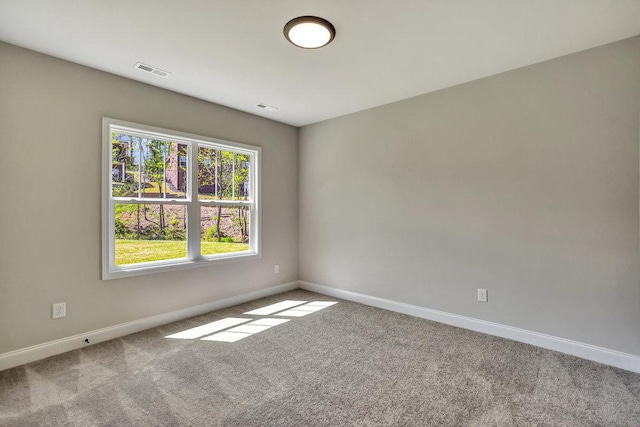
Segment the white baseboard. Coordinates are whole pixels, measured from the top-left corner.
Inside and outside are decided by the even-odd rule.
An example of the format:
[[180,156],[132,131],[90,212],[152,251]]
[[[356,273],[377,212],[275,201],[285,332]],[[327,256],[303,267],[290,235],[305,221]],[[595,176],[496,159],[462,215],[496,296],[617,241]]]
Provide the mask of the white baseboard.
[[469,317],[454,314],[354,292],[339,289],[299,280],[299,285],[302,289],[371,306],[430,320],[454,326],[521,342],[575,356],[630,371],[640,373],[640,357],[622,352],[536,332]]
[[0,354],[0,371],[87,346],[84,340],[89,339],[90,343],[94,344],[149,329],[177,321],[269,296],[299,288],[298,282],[291,282],[248,293],[242,294],[200,305],[137,320],[84,333],[5,353]]
[[299,287],[303,289],[388,310],[517,341],[579,357],[630,371],[640,373],[640,357],[625,353],[571,340],[482,320],[363,294],[339,289],[304,281],[284,284],[204,304],[88,332],[6,353],[0,355],[0,371],[87,346],[84,340],[88,339],[94,344],[188,318],[295,289]]

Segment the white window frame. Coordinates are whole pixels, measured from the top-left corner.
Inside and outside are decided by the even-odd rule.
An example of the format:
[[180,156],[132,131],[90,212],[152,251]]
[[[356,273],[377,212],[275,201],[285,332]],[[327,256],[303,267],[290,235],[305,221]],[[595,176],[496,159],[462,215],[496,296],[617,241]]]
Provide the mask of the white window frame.
[[[261,147],[255,146],[135,123],[103,117],[102,220],[102,280],[108,280],[153,273],[164,272],[237,261],[261,258]],[[186,199],[113,197],[111,189],[112,163],[112,141],[111,136],[113,132],[186,144],[188,170]],[[148,204],[158,204],[185,205],[187,209],[187,258],[131,264],[119,266],[115,265],[115,203],[138,202],[142,200]],[[198,200],[198,161],[197,150],[199,146],[232,151],[250,155],[249,185],[251,190],[249,201],[223,200]],[[250,207],[250,228],[249,250],[215,255],[201,255],[201,206],[229,206],[245,205]]]

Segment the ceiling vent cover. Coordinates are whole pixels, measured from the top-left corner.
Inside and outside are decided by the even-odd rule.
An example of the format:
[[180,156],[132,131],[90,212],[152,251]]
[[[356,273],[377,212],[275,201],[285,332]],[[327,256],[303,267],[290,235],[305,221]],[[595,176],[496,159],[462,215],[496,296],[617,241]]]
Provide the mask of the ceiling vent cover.
[[267,111],[277,111],[278,109],[278,108],[264,103],[260,103],[256,105],[257,107]]
[[165,78],[169,77],[172,73],[157,68],[139,62],[135,64],[134,68],[153,74],[157,76]]

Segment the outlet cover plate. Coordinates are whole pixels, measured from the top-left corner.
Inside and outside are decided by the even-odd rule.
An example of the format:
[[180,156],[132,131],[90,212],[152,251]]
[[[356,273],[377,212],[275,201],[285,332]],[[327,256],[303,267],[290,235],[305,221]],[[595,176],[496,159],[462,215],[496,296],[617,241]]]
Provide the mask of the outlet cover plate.
[[66,316],[66,303],[62,302],[64,303],[59,303],[53,304],[52,309],[52,319],[62,318]]
[[488,302],[488,293],[487,289],[480,289],[479,287],[477,295],[479,303],[480,302]]

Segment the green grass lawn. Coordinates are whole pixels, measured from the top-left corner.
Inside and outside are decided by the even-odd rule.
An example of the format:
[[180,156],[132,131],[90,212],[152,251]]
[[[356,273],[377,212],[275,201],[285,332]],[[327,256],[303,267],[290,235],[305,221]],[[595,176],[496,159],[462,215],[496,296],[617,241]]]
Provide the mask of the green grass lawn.
[[[121,265],[181,258],[186,258],[187,254],[186,247],[186,241],[141,240],[131,240],[115,239],[115,265]],[[249,250],[249,245],[244,243],[206,242],[201,242],[201,251],[203,255],[210,255],[224,253],[244,251]]]

